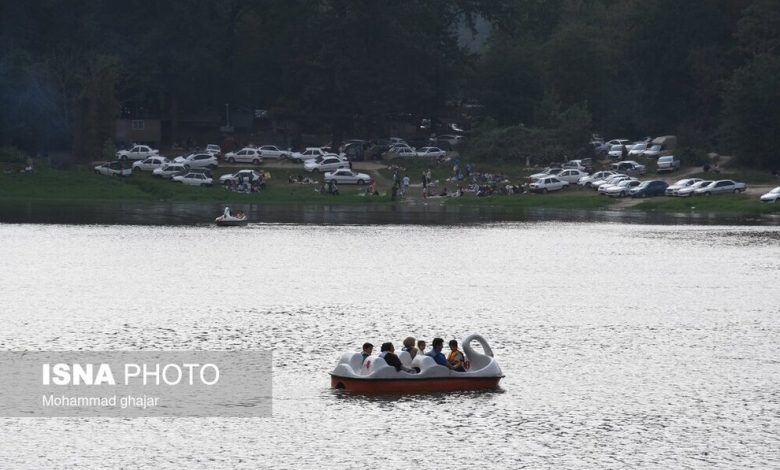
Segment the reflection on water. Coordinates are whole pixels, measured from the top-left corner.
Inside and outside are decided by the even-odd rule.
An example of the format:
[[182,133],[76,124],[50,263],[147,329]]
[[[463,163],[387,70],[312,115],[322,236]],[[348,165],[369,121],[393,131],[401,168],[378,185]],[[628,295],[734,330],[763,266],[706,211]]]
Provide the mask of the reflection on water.
[[[780,215],[753,216],[749,215],[727,215],[712,213],[656,213],[633,210],[520,209],[514,208],[445,206],[437,202],[412,205],[310,206],[297,205],[283,206],[248,204],[232,204],[233,209],[240,209],[247,213],[251,221],[270,223],[322,224],[406,224],[443,225],[522,221],[564,221],[657,224],[780,225]],[[202,225],[212,223],[214,218],[222,213],[224,205],[205,203],[167,203],[145,204],[128,203],[96,204],[9,203],[0,203],[0,223],[114,224],[139,225]]]
[[[185,226],[0,225],[0,320],[0,348],[19,350],[107,349],[190,350],[274,349],[274,417],[265,419],[0,419],[0,467],[152,466],[157,468],[271,466],[283,468],[386,467],[453,465],[478,468],[776,467],[780,416],[780,303],[780,228],[536,222],[466,226],[380,225],[367,226],[258,224],[238,230]],[[356,397],[330,390],[328,375],[340,351],[402,338],[461,338],[474,331],[487,337],[506,376],[500,392],[372,398]]]

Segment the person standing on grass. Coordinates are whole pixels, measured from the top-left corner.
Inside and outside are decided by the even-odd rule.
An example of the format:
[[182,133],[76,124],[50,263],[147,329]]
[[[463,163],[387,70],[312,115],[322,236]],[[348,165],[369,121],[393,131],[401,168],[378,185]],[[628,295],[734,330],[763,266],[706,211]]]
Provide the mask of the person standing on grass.
[[410,183],[410,179],[408,175],[403,176],[402,185],[402,196],[406,196],[407,193],[409,189]]

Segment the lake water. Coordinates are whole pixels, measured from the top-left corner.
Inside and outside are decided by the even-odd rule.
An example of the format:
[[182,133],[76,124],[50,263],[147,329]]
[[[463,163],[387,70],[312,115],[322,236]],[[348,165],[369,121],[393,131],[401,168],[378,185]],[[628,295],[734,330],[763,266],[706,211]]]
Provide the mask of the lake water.
[[[464,226],[259,224],[237,229],[186,226],[0,225],[0,350],[209,350],[272,349],[274,353],[274,410],[272,418],[236,419],[7,419],[0,418],[0,468],[90,466],[340,468],[462,467],[467,468],[627,468],[763,468],[780,467],[780,227],[685,226],[608,223],[527,222]],[[487,337],[505,374],[501,392],[376,398],[346,396],[329,390],[329,373],[339,352],[356,348],[365,341],[399,343],[405,336],[459,338],[476,331]]]

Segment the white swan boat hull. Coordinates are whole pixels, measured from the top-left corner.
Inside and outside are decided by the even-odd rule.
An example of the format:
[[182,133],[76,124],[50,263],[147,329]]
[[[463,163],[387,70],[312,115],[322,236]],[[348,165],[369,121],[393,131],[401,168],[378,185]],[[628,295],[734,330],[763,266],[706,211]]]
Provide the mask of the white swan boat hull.
[[[418,369],[419,373],[411,373],[403,371],[396,371],[395,367],[389,366],[381,357],[370,357],[363,361],[360,353],[347,352],[342,354],[335,368],[331,373],[331,387],[360,394],[389,394],[438,393],[459,391],[492,390],[499,387],[499,382],[504,376],[487,342],[482,336],[473,334],[465,338],[462,343],[463,351],[470,366],[466,372],[458,372],[437,364],[432,358],[424,355],[418,355],[412,360],[408,352],[402,352],[397,355],[405,366]],[[471,341],[478,341],[482,346],[485,354],[476,352],[471,346]]]
[[247,225],[248,222],[246,216],[240,217],[227,216],[223,215],[215,219],[216,226],[242,226]]

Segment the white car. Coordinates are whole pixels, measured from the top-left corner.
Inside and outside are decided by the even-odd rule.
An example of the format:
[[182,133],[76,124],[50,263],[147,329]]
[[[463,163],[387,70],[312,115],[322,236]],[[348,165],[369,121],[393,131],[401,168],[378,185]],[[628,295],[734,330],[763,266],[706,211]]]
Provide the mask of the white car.
[[243,163],[251,163],[255,165],[260,165],[263,161],[263,157],[258,149],[249,147],[241,149],[237,152],[228,152],[225,156],[225,160],[230,163],[234,163],[238,162]]
[[286,159],[291,156],[291,152],[279,149],[277,146],[271,145],[263,145],[257,149],[260,153],[263,158],[278,159]]
[[108,162],[94,167],[94,173],[107,176],[132,176],[132,168],[123,168],[123,162],[119,161],[114,161],[112,162]]
[[703,180],[699,178],[687,178],[679,180],[673,184],[668,187],[665,192],[665,195],[670,196],[676,196],[678,191],[682,189],[690,186]]
[[583,160],[571,160],[563,163],[563,169],[574,169],[579,170],[587,174],[588,166],[586,166]]
[[347,168],[343,168],[332,172],[326,172],[324,175],[324,179],[325,183],[329,183],[330,181],[334,181],[338,184],[355,184],[362,185],[371,183],[371,177],[367,174],[355,172]]
[[630,175],[644,175],[646,172],[646,166],[630,160],[626,160],[611,164],[612,171],[621,172]]
[[701,188],[707,186],[713,182],[706,180],[702,180],[687,186],[680,188],[676,190],[675,195],[679,197],[689,197],[693,196],[696,190]]
[[436,136],[436,140],[440,142],[447,142],[450,146],[455,146],[463,142],[463,136],[457,135],[452,135],[447,134],[443,135]]
[[328,154],[318,157],[313,160],[307,160],[304,164],[304,170],[311,172],[323,172],[332,171],[343,168],[349,168],[349,162],[334,154]]
[[554,167],[547,167],[540,172],[533,174],[528,177],[529,182],[534,182],[539,179],[549,176],[555,176],[562,171],[562,168]]
[[416,156],[421,157],[440,158],[446,155],[445,151],[437,147],[423,147],[416,151]]
[[654,144],[644,151],[642,155],[647,158],[657,158],[663,154],[663,149],[662,145],[658,144]]
[[313,147],[309,148],[306,148],[304,152],[297,152],[292,154],[292,160],[299,163],[302,163],[309,160],[313,160],[318,157],[326,155],[325,151],[318,147]]
[[745,183],[737,182],[730,180],[720,180],[712,182],[708,185],[700,187],[694,191],[694,195],[699,195],[710,196],[716,194],[733,193],[744,192],[747,188]]
[[629,157],[640,157],[642,156],[644,151],[648,149],[648,144],[644,142],[643,142],[635,144],[629,151],[628,154]]
[[247,180],[251,183],[262,179],[260,175],[253,170],[242,170],[231,174],[227,174],[220,176],[219,181],[220,184],[226,184],[229,182],[233,182],[237,183],[240,181]]
[[144,145],[136,145],[129,150],[123,150],[116,152],[117,159],[124,160],[141,160],[146,158],[152,155],[158,154],[159,151],[148,146]]
[[154,171],[154,170],[170,163],[170,162],[167,158],[159,156],[152,156],[142,160],[137,161],[132,164],[132,170],[150,171]]
[[179,182],[186,185],[201,186],[211,186],[213,182],[212,178],[209,177],[202,173],[190,172],[183,175],[178,175],[173,177],[171,181]]
[[187,173],[187,168],[181,164],[170,163],[154,170],[153,171],[153,176],[157,177],[161,177],[166,179],[170,179],[174,176],[182,174]]
[[626,145],[626,146],[630,145],[630,141],[627,139],[613,139],[609,141],[605,144],[611,147],[617,145]]
[[623,145],[613,145],[608,152],[608,156],[613,159],[619,159],[622,157],[623,153]]
[[780,186],[779,186],[762,195],[759,199],[763,202],[777,203],[780,198]]
[[552,191],[565,190],[569,185],[569,183],[561,180],[553,176],[541,178],[534,182],[529,185],[529,191],[535,192],[546,193]]
[[565,169],[559,173],[555,176],[559,179],[567,182],[570,184],[577,184],[581,178],[588,176],[588,174],[582,171],[575,169]]
[[620,181],[631,178],[628,175],[616,173],[604,179],[595,181],[591,184],[591,188],[597,190],[604,184],[616,184]]
[[600,171],[590,175],[586,176],[582,178],[578,181],[578,185],[584,186],[589,188],[594,181],[602,180],[606,178],[615,174],[614,172],[610,171]]
[[634,179],[626,179],[628,180],[623,180],[616,184],[615,185],[603,186],[599,188],[599,192],[608,196],[613,197],[625,197],[629,195],[631,189],[641,184],[641,181]]
[[417,156],[417,152],[412,148],[407,145],[397,145],[399,146],[392,147],[389,151],[392,157],[402,157],[404,158]]
[[219,145],[213,144],[208,144],[206,147],[205,151],[213,155],[218,158],[221,154],[221,148]]
[[178,163],[182,164],[189,169],[190,168],[216,168],[218,165],[218,160],[214,155],[207,153],[196,153],[186,156],[181,156],[174,159],[174,163]]
[[664,171],[674,171],[680,168],[680,161],[674,156],[669,155],[667,156],[660,156],[657,161],[657,172],[660,173]]
[[635,180],[636,178],[625,176],[621,176],[612,179],[608,182],[599,185],[596,191],[600,194],[605,194],[608,189],[618,185],[625,181]]

